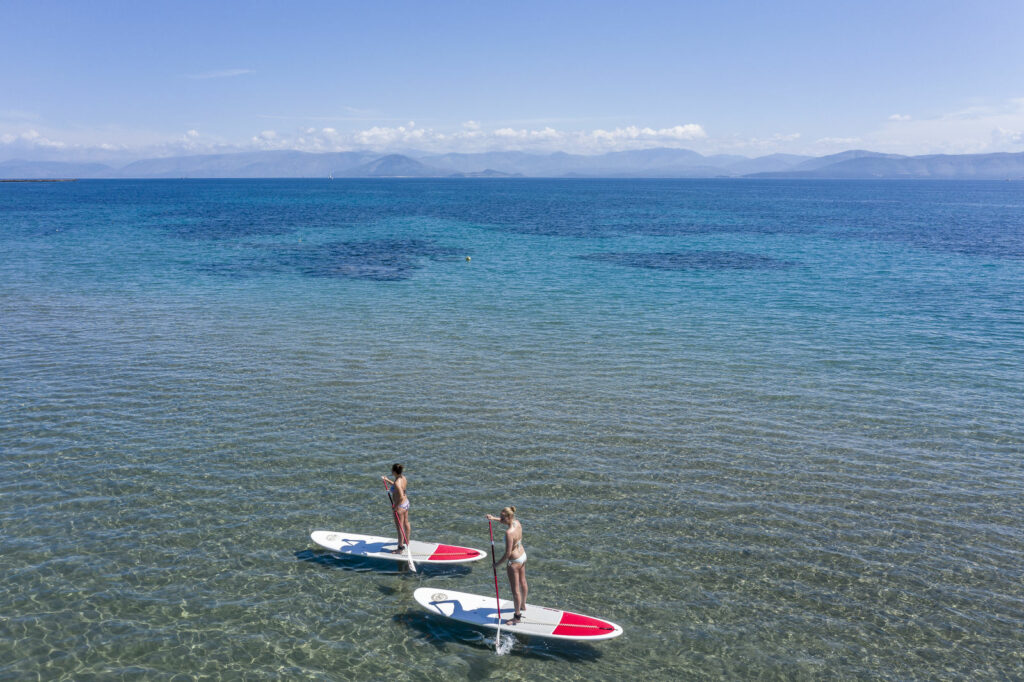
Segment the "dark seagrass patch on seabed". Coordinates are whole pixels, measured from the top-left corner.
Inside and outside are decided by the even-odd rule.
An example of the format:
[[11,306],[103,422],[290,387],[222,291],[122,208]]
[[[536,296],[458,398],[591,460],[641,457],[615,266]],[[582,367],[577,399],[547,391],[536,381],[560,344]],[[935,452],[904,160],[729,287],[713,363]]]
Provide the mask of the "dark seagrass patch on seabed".
[[208,272],[220,275],[242,277],[276,273],[296,273],[307,277],[393,281],[409,279],[415,271],[421,268],[424,260],[441,260],[452,259],[461,252],[434,243],[428,240],[394,238],[362,241],[340,241],[321,243],[278,245],[254,245],[253,251],[230,262],[216,264],[202,268]]
[[766,256],[734,251],[685,251],[683,252],[614,252],[585,254],[577,257],[584,260],[610,263],[638,268],[681,271],[696,270],[766,270],[783,269],[795,266],[795,262]]

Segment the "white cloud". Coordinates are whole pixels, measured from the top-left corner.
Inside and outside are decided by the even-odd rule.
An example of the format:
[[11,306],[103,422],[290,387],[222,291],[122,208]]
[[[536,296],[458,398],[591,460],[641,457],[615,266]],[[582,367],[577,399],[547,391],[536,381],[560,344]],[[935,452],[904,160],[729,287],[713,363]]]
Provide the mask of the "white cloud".
[[79,128],[57,131],[32,127],[5,131],[0,128],[0,160],[7,158],[25,158],[34,160],[71,161],[92,161],[116,163],[145,158],[172,156],[187,153],[207,153],[241,151],[242,147],[217,139],[206,137],[194,129],[173,136],[162,136],[152,132],[108,127],[101,129],[87,129]]
[[654,129],[647,127],[629,126],[608,131],[602,130],[596,130],[591,133],[595,139],[607,141],[614,144],[615,142],[644,140],[649,141],[686,141],[706,138],[707,134],[701,126],[696,124],[687,124],[685,125],[677,125],[670,128]]
[[1014,145],[1024,145],[1024,130],[1006,130],[1001,128],[997,128],[992,132],[993,144],[998,145],[1004,143],[1008,143]]
[[[421,143],[430,143],[431,138],[437,139],[438,135],[426,129],[416,128],[415,122],[409,122],[406,126],[388,127],[375,126],[369,129],[353,133],[350,137],[350,141],[354,146],[385,149],[389,147]],[[338,143],[345,144],[340,139]]]
[[254,72],[249,69],[225,69],[193,74],[189,74],[184,77],[191,79],[201,79],[199,80],[234,77]]
[[798,144],[798,136],[789,137],[777,135],[760,139],[706,139],[706,146],[717,151],[733,151],[749,155],[755,155],[780,151],[817,155],[824,155],[852,149],[865,149],[878,152],[911,155],[938,154],[959,154],[1024,151],[1024,98],[1014,98],[1002,102],[966,107],[959,110],[926,118],[914,117],[907,114],[892,114],[877,128],[850,135],[832,135],[815,138],[807,144]]
[[764,136],[712,135],[700,124],[691,122],[659,127],[638,125],[598,128],[580,128],[577,121],[539,123],[527,122],[490,126],[468,119],[450,128],[437,129],[411,121],[393,125],[377,121],[376,125],[348,130],[337,123],[311,124],[311,119],[294,119],[295,127],[252,131],[234,140],[203,133],[197,127],[165,136],[151,131],[110,126],[94,129],[75,127],[56,129],[24,116],[17,120],[2,118],[13,113],[0,111],[0,160],[18,157],[53,160],[106,160],[239,151],[293,149],[312,152],[332,152],[359,149],[383,152],[475,152],[514,150],[542,153],[562,151],[581,155],[659,147],[690,148],[705,154],[730,153],[757,156],[779,152],[823,155],[855,148],[912,155],[934,153],[980,153],[996,151],[1024,151],[1024,97],[981,106],[977,105],[928,118],[897,113],[880,122],[876,129],[840,131],[830,135],[807,137],[795,132],[780,132]]
[[802,137],[801,133],[776,133],[768,137],[752,137],[748,138],[734,137],[707,139],[703,147],[704,153],[731,153],[752,156],[758,156],[781,152],[788,152],[792,150],[795,142],[799,141]]
[[554,141],[564,138],[563,134],[550,127],[546,127],[538,130],[503,128],[494,131],[493,134],[497,138],[512,142],[517,142],[525,144],[531,144],[541,141]]
[[54,140],[42,135],[36,129],[30,129],[20,133],[8,133],[0,137],[0,141],[6,145],[18,145],[23,147],[32,148],[62,149],[68,147],[67,143],[58,140]]
[[250,143],[252,147],[263,150],[289,149],[294,147],[291,141],[286,138],[281,138],[275,130],[264,130],[250,139]]
[[183,134],[178,140],[170,143],[182,151],[193,153],[201,152],[205,150],[209,143],[203,139],[198,130],[194,129],[190,129]]
[[824,137],[816,140],[815,142],[818,146],[823,145],[830,147],[842,147],[844,150],[863,143],[862,138],[856,137]]
[[564,151],[578,153],[591,153],[662,146],[677,146],[708,138],[703,127],[695,123],[656,129],[648,127],[629,126],[608,130],[603,129],[567,131],[548,126],[533,128],[503,127],[487,130],[477,121],[465,121],[459,130],[449,132],[421,127],[411,120],[403,126],[376,126],[351,132],[340,132],[333,128],[304,128],[292,138],[282,133],[278,138],[269,139],[264,135],[253,138],[253,143],[265,149],[271,141],[275,148],[297,148],[309,151],[338,151],[357,148],[385,151],[418,150],[444,152],[452,151],[467,152],[501,149],[529,150],[539,152]]
[[862,135],[865,147],[877,151],[914,155],[936,153],[960,154],[969,153],[985,153],[999,151],[1021,151],[1021,146],[1024,142],[1024,98],[1015,98],[998,103],[974,106],[928,118],[891,119],[880,128]]

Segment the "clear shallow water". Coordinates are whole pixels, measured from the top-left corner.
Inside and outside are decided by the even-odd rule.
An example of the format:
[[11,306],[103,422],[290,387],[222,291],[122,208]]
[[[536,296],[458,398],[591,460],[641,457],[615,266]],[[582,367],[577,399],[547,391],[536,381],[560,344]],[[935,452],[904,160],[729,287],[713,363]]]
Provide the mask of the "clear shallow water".
[[[654,181],[114,181],[0,185],[0,679],[185,676],[441,679],[817,678],[1003,678],[1024,676],[1024,292],[1024,191],[1019,183]],[[397,459],[409,467],[414,535],[487,547],[485,512],[515,503],[525,525],[532,603],[582,610],[621,623],[625,636],[592,646],[523,641],[497,658],[479,633],[426,616],[411,598],[425,584],[487,594],[494,586],[486,566],[403,575],[394,566],[341,560],[310,547],[308,531],[324,527],[383,534],[392,531],[378,477]]]

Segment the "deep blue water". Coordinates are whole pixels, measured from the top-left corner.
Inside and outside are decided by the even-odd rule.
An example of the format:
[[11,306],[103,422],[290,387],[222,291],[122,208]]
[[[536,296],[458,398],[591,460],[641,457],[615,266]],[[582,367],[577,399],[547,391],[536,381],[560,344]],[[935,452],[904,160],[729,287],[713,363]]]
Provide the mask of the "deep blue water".
[[[1024,676],[1024,192],[1020,183],[655,180],[97,181],[0,185],[0,679],[201,676],[434,679],[600,679],[714,677],[1014,678]],[[494,586],[487,566],[399,575],[391,565],[351,563],[313,550],[307,534],[316,527],[389,534],[378,478],[397,459],[409,467],[414,535],[486,547],[485,513],[515,503],[526,527],[532,603],[584,611],[620,622],[626,635],[604,644],[571,646],[521,640],[508,656],[496,657],[479,634],[426,616],[410,596],[422,584],[487,594]]]

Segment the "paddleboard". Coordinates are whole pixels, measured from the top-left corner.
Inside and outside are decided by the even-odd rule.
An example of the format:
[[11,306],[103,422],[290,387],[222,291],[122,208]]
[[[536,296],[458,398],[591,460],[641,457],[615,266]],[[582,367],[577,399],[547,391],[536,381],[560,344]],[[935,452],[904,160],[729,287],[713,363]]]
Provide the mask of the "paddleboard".
[[[610,639],[622,635],[622,627],[608,621],[576,613],[527,604],[522,614],[521,621],[515,625],[504,624],[514,613],[513,601],[502,599],[500,603],[502,632],[574,641],[593,641]],[[419,604],[431,612],[460,622],[494,630],[498,628],[498,616],[495,598],[432,587],[424,587],[414,590],[414,597]]]
[[[311,540],[321,547],[343,554],[402,562],[407,561],[407,552],[392,553],[398,546],[397,539],[336,531],[317,530],[311,533]],[[452,564],[476,561],[488,556],[486,552],[476,549],[444,544],[411,540],[410,545],[412,559],[415,563],[436,564]]]

